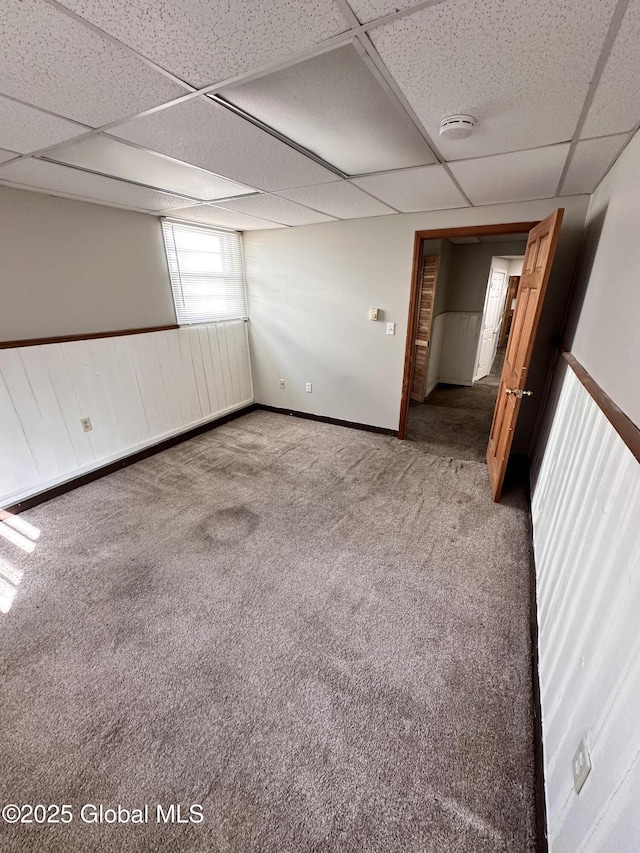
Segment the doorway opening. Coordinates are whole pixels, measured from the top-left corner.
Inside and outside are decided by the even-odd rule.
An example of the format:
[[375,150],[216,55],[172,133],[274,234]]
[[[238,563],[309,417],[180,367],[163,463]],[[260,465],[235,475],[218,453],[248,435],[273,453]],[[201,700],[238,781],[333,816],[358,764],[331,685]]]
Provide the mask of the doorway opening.
[[[416,232],[399,431],[399,437],[435,443],[433,453],[487,462],[494,501],[499,499],[521,401],[532,393],[524,386],[563,214],[561,208],[542,221]],[[509,348],[499,349],[500,340]]]

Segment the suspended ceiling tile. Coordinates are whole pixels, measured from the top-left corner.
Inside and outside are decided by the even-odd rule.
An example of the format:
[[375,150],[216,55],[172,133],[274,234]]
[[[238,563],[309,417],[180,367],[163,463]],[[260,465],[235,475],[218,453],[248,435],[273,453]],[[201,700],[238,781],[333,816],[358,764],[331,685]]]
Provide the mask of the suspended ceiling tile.
[[14,158],[19,155],[17,153],[2,149],[0,149],[0,163],[6,162]]
[[353,179],[353,183],[402,212],[410,212],[467,207],[466,202],[442,166],[433,165],[419,168],[368,176]]
[[157,212],[173,207],[183,206],[189,203],[182,198],[131,184],[64,166],[28,158],[0,167],[0,181],[6,181],[28,188],[61,193],[83,199],[142,209]]
[[80,135],[87,131],[85,127],[0,96],[0,144],[22,153],[29,153]]
[[47,154],[47,158],[138,183],[203,200],[221,199],[256,192],[253,188],[227,180],[204,170],[151,151],[138,148],[108,136],[99,135],[55,150]]
[[175,218],[234,229],[239,231],[284,228],[284,225],[265,220],[245,214],[235,212],[210,205],[198,205],[191,207],[166,211],[165,215]]
[[46,3],[32,0],[5,0],[0,18],[0,80],[3,93],[91,126],[97,126],[134,114],[185,93],[185,89],[173,83],[127,51]]
[[240,73],[294,54],[347,29],[346,21],[333,0],[290,0],[284,3],[279,0],[236,0],[232,3],[219,3],[201,0],[118,0],[107,3],[102,0],[63,0],[63,4],[197,88],[222,81]]
[[[617,0],[587,0],[559,3],[555,0],[540,0],[534,6],[527,0],[448,0],[374,30],[369,34],[386,65],[444,157],[449,160],[527,149],[568,140],[572,138]],[[440,122],[446,115],[468,112],[479,120],[477,131],[466,140],[445,140],[439,137]]]
[[584,125],[581,134],[583,138],[604,135],[633,129],[640,121],[640,87],[637,83],[640,79],[640,0],[631,0],[623,19],[611,52],[598,85]]
[[349,0],[349,4],[361,23],[367,23],[389,14],[415,5],[418,0]]
[[338,181],[330,184],[324,184],[286,191],[279,194],[284,197],[316,209],[340,219],[367,217],[392,214],[396,212],[392,209],[352,184],[346,181]]
[[594,190],[609,167],[617,157],[629,138],[629,134],[621,134],[613,136],[581,141],[577,144],[561,189],[562,195],[568,195],[586,193],[591,194]]
[[488,204],[553,197],[570,147],[568,143],[533,150],[499,155],[466,161],[450,163],[450,168],[463,189],[474,205]]
[[112,134],[250,186],[265,190],[278,190],[336,180],[336,175],[254,125],[205,97],[200,97],[138,119],[113,130]]
[[220,92],[224,98],[314,153],[346,174],[354,175],[426,164],[435,162],[429,147],[406,114],[384,89],[352,45],[347,45],[266,76]]
[[333,221],[334,217],[308,209],[284,198],[277,196],[263,194],[242,199],[235,199],[222,205],[228,209],[268,219],[282,224],[291,226]]

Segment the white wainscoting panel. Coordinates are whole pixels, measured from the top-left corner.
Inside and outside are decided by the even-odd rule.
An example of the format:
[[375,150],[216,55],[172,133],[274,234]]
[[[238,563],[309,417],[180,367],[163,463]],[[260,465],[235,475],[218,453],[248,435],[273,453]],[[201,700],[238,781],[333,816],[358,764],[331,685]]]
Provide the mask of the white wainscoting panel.
[[[640,821],[637,814],[640,771],[640,466],[571,369],[563,366],[558,404],[541,459],[534,461],[532,511],[537,582],[539,637],[539,663],[549,844],[551,853],[623,853],[640,850]],[[579,795],[574,792],[571,760],[583,735],[587,740],[594,766]]]
[[[141,334],[0,350],[0,505],[7,505],[254,402],[246,322],[238,321]],[[93,430],[82,432],[80,418],[90,417]]]
[[439,381],[445,383],[467,385],[472,385],[483,313],[447,312],[444,316],[444,329],[439,371]]

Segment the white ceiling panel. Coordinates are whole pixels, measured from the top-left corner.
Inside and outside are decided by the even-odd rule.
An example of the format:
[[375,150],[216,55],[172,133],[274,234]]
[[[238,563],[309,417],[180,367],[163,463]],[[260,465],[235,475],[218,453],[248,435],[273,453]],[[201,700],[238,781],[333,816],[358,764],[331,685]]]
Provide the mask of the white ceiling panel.
[[63,163],[74,165],[104,174],[203,200],[221,199],[256,192],[253,188],[227,180],[204,170],[159,154],[141,149],[107,136],[99,135],[55,150],[47,154],[47,158]]
[[29,158],[15,162],[0,166],[0,182],[6,181],[29,188],[61,193],[83,199],[159,212],[170,208],[188,204],[184,199],[164,193],[64,166]]
[[[469,158],[536,147],[572,139],[616,0],[586,0],[559,3],[555,0],[540,0],[533,6],[529,0],[448,0],[371,31],[371,38],[398,85],[447,160]],[[475,134],[466,140],[444,141],[438,137],[441,118],[454,113],[472,113],[479,121]]]
[[419,0],[348,0],[350,6],[357,16],[361,23],[367,23],[385,15],[404,9],[408,8],[416,4]]
[[276,223],[248,215],[216,207],[212,205],[197,205],[192,207],[166,211],[165,215],[170,217],[228,228],[241,231],[280,228],[287,227],[279,223]]
[[581,141],[577,144],[561,189],[562,195],[569,195],[593,192],[608,168],[617,157],[623,147],[629,139],[629,134],[622,134],[613,136]]
[[406,114],[383,88],[352,45],[347,45],[288,68],[221,92],[224,98],[314,153],[346,174],[354,175],[433,163],[435,159],[426,143]]
[[0,96],[0,145],[22,153],[32,152],[80,135],[87,131],[85,127]]
[[336,180],[334,174],[259,128],[205,97],[201,97],[154,113],[113,130],[112,134],[250,186],[272,191]]
[[381,200],[403,212],[409,212],[466,207],[466,202],[442,166],[433,165],[419,168],[368,176],[353,179],[353,182]]
[[555,195],[557,186],[570,146],[565,144],[466,161],[450,163],[450,168],[466,194],[474,205],[480,205],[551,197]]
[[288,0],[284,3],[279,0],[238,0],[222,3],[209,0],[128,0],[62,0],[64,5],[197,88],[222,81],[238,74],[299,52],[347,29],[346,22],[333,0]]
[[640,0],[631,0],[624,17],[582,129],[582,137],[594,137],[633,129],[640,121]]
[[6,150],[0,148],[0,163],[8,161],[18,156],[16,153]]
[[0,24],[0,85],[3,93],[91,126],[98,126],[134,114],[185,93],[185,89],[171,82],[128,51],[105,38],[46,3],[35,0],[4,0]]
[[280,195],[323,212],[340,219],[358,218],[393,214],[395,211],[352,184],[346,181],[339,181],[334,183],[317,185],[293,190],[283,191]]
[[333,221],[334,217],[308,209],[287,199],[271,195],[259,195],[225,202],[223,206],[228,209],[260,217],[286,225],[303,225],[322,222]]

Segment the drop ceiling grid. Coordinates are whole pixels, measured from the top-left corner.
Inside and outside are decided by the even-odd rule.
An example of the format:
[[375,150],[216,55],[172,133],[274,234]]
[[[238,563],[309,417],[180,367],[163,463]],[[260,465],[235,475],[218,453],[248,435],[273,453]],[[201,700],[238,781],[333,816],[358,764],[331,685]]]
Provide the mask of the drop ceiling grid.
[[255,190],[184,162],[176,160],[106,135],[101,134],[79,141],[64,145],[47,153],[47,159],[76,166],[91,171],[191,197],[206,201],[251,193]]
[[267,191],[272,191],[317,183],[334,181],[336,175],[225,108],[203,96],[135,120],[113,130],[111,134],[255,188]]
[[[7,151],[9,150],[0,149],[0,163],[8,162],[13,159],[17,156],[17,152]],[[0,174],[1,177],[1,171]]]
[[353,45],[345,45],[256,80],[220,91],[224,98],[314,153],[346,174],[353,175],[435,162],[431,151],[406,113],[376,78]]
[[471,112],[480,122],[475,134],[467,140],[448,141],[439,139],[439,148],[447,160],[543,146],[572,138],[615,4],[615,0],[586,0],[578,5],[559,4],[553,0],[543,0],[533,9],[527,0],[456,0],[455,7],[446,1],[371,31],[370,37],[379,54],[432,138],[438,137],[440,120],[448,113]]
[[230,228],[241,231],[280,228],[286,228],[282,224],[228,210],[212,205],[197,205],[192,207],[167,210],[164,215],[173,218]]
[[149,68],[142,60],[47,4],[6,0],[0,20],[0,79],[3,93],[91,126],[98,126],[137,113],[183,94],[185,90]]
[[401,212],[413,212],[468,207],[467,203],[443,167],[438,165],[422,167],[351,179],[353,183],[384,203],[387,203]]
[[640,119],[640,0],[631,0],[623,19],[611,52],[598,85],[591,105],[582,129],[582,138],[633,130]]
[[348,29],[346,22],[333,0],[289,0],[285,4],[278,0],[237,0],[232,4],[213,3],[208,0],[134,0],[106,3],[101,0],[63,0],[63,5],[189,83],[200,88],[308,48]]
[[22,153],[28,153],[69,139],[82,133],[86,132],[87,128],[69,121],[15,101],[0,96],[0,145]]
[[629,133],[612,136],[580,141],[576,147],[560,191],[564,195],[587,193],[591,194],[629,139]]
[[284,191],[278,194],[284,197],[305,205],[340,219],[346,219],[395,214],[396,210],[388,206],[353,184],[347,181],[337,181],[337,182]]
[[334,217],[325,214],[297,204],[294,202],[276,195],[264,194],[256,196],[236,199],[219,204],[226,209],[259,217],[290,226],[332,221]]
[[187,206],[189,202],[184,198],[148,188],[56,164],[30,158],[0,166],[0,181],[29,186],[35,189],[62,193],[68,196],[77,196],[82,198],[157,212],[180,206]]
[[349,5],[361,23],[368,23],[393,12],[407,9],[416,4],[417,0],[347,0]]
[[523,151],[451,163],[450,168],[474,205],[484,205],[555,197],[558,182],[570,148],[568,143],[527,151]]

